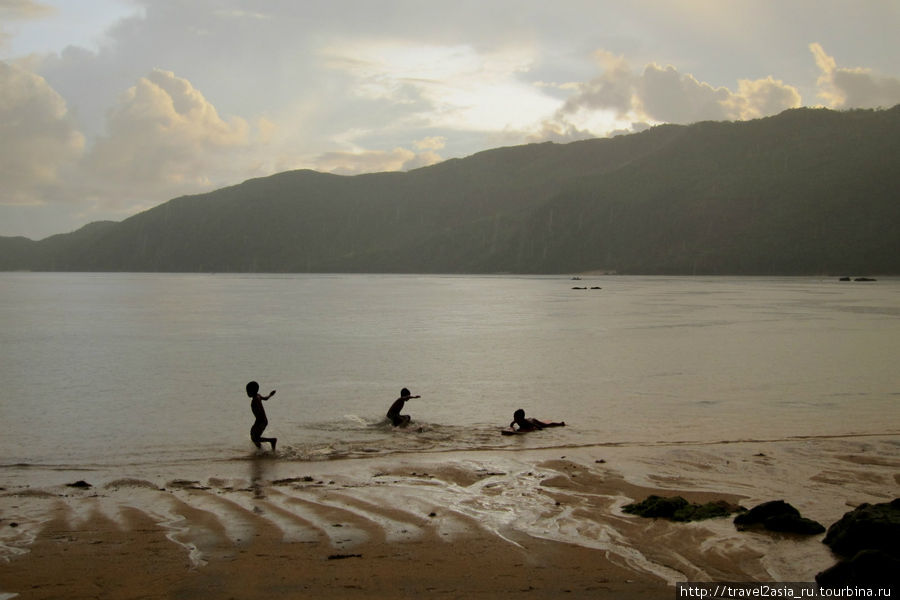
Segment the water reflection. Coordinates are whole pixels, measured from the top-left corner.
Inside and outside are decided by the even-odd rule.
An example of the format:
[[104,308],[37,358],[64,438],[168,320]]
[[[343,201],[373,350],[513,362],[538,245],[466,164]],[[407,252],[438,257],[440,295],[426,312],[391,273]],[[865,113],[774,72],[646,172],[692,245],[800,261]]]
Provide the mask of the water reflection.
[[267,454],[254,454],[249,462],[250,466],[250,486],[253,491],[254,498],[261,499],[266,497],[265,492],[265,483],[269,476],[275,456]]

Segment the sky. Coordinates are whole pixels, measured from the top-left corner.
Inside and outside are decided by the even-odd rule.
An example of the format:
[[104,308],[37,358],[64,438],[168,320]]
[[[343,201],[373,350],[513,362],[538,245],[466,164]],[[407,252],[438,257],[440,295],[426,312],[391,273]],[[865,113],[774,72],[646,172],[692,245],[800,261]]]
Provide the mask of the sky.
[[72,231],[94,220],[120,220],[181,195],[201,193],[286,170],[309,169],[345,175],[414,169],[496,147],[548,141],[559,143],[636,132],[658,124],[759,118],[800,106],[840,109],[891,107],[900,101],[900,1],[891,0],[454,0],[0,0],[0,235],[36,238]]

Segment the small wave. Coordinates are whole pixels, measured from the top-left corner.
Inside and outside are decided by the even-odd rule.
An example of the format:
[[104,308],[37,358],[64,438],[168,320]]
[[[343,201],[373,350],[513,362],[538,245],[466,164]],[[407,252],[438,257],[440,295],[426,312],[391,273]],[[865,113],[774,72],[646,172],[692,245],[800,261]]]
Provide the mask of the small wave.
[[[469,427],[421,422],[414,422],[406,427],[393,427],[388,420],[369,421],[349,414],[346,419],[336,422],[321,422],[304,427],[300,435],[308,434],[307,441],[298,443],[280,442],[276,455],[279,460],[318,461],[391,455],[401,453],[427,453],[436,452],[503,449],[522,446],[521,440],[514,441],[499,434],[500,427],[483,424]],[[232,460],[247,460],[270,456],[270,452],[262,451],[236,457]]]
[[599,442],[574,440],[569,438],[536,435],[526,438],[528,443],[522,443],[521,436],[504,437],[498,434],[499,428],[485,426],[477,428],[451,427],[423,424],[414,428],[388,430],[391,434],[382,438],[363,441],[334,441],[316,444],[303,444],[279,446],[278,460],[316,461],[385,456],[398,454],[455,452],[508,451],[566,449],[707,446],[764,443],[786,443],[804,441],[895,436],[898,432],[874,433],[858,433],[788,436],[781,437],[704,440],[700,439],[666,440],[657,441],[645,440],[628,440]]
[[25,469],[48,470],[82,471],[91,471],[95,469],[95,467],[91,465],[75,465],[48,463],[47,464],[37,463],[11,463],[7,464],[0,464],[0,469]]
[[374,422],[349,416],[337,427],[332,423],[321,423],[304,429],[309,433],[308,441],[296,443],[280,442],[275,456],[268,451],[243,454],[229,460],[256,460],[263,458],[303,462],[379,457],[400,454],[412,454],[466,451],[472,452],[596,448],[676,447],[789,442],[831,439],[894,436],[897,432],[857,433],[737,438],[649,440],[632,439],[601,441],[586,440],[579,431],[557,430],[550,432],[537,432],[528,436],[501,436],[499,426],[480,424],[472,427],[421,422],[402,428],[394,428],[385,420]]
[[326,421],[304,422],[301,427],[305,430],[331,432],[344,431],[355,431],[364,432],[380,427],[389,422],[384,418],[367,418],[353,414],[347,414],[341,419],[334,419]]

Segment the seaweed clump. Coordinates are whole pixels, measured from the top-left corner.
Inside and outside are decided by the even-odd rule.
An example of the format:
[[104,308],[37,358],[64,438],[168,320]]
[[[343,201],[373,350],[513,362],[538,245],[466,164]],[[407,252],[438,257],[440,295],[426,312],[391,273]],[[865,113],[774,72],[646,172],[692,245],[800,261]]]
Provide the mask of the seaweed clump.
[[652,495],[642,501],[624,506],[622,510],[627,513],[648,518],[664,518],[669,520],[681,522],[694,521],[715,518],[726,517],[735,512],[740,512],[746,509],[719,499],[705,504],[691,503],[681,496],[667,497]]

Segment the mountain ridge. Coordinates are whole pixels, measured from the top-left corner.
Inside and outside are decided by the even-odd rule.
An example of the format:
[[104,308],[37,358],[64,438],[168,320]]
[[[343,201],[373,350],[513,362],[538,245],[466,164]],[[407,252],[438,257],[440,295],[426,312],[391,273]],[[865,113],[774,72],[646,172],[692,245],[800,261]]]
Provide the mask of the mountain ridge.
[[599,271],[648,274],[900,274],[900,174],[895,166],[900,152],[900,105],[891,109],[837,112],[824,109],[795,109],[754,121],[662,125],[631,135],[559,144],[548,142],[492,149],[410,171],[343,176],[304,169],[255,178],[204,194],[178,197],[119,222],[94,222],[74,232],[34,241],[23,238],[0,238],[0,269],[58,271],[552,273]]

